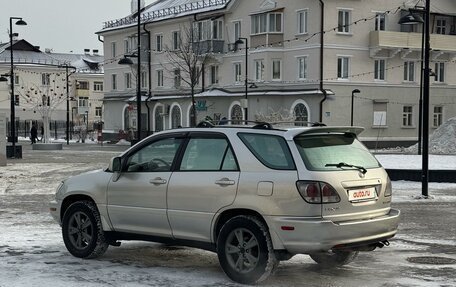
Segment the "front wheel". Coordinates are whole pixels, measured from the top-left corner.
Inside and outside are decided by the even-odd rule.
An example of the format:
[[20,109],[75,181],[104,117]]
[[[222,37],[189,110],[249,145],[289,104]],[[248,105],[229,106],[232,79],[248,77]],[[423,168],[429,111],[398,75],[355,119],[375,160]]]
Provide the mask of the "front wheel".
[[81,258],[95,258],[100,256],[105,253],[109,245],[105,237],[102,227],[100,215],[94,203],[89,201],[78,201],[69,206],[69,208],[65,211],[62,222],[62,232],[64,243],[67,249],[73,256]]
[[263,281],[274,272],[279,262],[275,256],[269,232],[263,223],[255,217],[249,216],[236,216],[227,222],[222,228],[217,240],[217,251],[220,264],[227,276],[234,281],[244,284],[254,284]]
[[324,268],[330,268],[342,266],[347,264],[355,260],[359,252],[357,251],[337,251],[329,250],[331,251],[321,252],[310,254],[310,257],[321,266]]

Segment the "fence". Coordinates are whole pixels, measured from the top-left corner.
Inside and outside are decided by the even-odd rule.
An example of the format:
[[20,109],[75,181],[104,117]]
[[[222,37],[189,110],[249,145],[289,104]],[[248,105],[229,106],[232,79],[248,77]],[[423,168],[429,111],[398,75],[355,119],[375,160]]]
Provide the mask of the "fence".
[[[30,130],[33,123],[37,127],[38,133],[38,137],[41,138],[42,136],[41,129],[43,126],[43,121],[39,120],[17,120],[15,125],[16,129],[16,137],[22,137],[26,138],[30,137]],[[49,134],[51,138],[58,139],[66,139],[66,121],[50,121],[49,126]],[[75,127],[78,123],[70,121],[70,140],[74,137],[76,132]],[[10,120],[6,124],[7,132],[8,136],[11,136],[11,129]],[[93,132],[94,128],[94,124],[89,122],[88,129],[89,127],[89,133]]]

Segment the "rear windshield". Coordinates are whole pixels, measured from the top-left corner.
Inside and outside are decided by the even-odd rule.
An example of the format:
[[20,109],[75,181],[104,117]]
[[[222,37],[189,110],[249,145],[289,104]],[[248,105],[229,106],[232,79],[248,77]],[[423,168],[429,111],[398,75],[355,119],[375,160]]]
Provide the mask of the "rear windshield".
[[[362,143],[358,141],[354,135],[346,133],[348,134],[307,135],[295,137],[295,141],[296,145],[305,164],[308,170],[317,171],[327,171],[340,170],[340,168],[326,165],[333,165],[341,163],[345,163],[349,165],[360,166],[366,168],[377,168],[381,166],[374,156],[370,153]],[[342,169],[348,169],[350,168],[344,167]]]

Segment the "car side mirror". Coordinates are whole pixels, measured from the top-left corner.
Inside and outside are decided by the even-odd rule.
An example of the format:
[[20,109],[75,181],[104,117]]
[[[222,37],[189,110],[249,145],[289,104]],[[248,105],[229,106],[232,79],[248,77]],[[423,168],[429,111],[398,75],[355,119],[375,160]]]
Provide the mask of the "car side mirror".
[[122,166],[121,157],[113,157],[110,162],[109,169],[110,171],[120,173],[122,169]]

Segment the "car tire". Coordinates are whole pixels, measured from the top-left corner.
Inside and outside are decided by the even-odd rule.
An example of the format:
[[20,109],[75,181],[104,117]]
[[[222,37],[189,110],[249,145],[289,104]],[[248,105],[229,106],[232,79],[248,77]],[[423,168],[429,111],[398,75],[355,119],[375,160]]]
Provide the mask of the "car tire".
[[314,253],[310,254],[310,257],[323,268],[332,268],[342,266],[347,264],[355,260],[358,255],[359,251],[335,251],[329,250],[331,251]]
[[100,215],[95,204],[90,201],[79,201],[70,205],[64,214],[62,222],[62,232],[64,243],[68,251],[75,257],[88,259],[98,257],[104,254],[110,244],[107,242],[102,226]]
[[264,280],[273,274],[279,263],[275,256],[270,235],[266,225],[257,218],[252,216],[236,216],[224,224],[217,239],[217,252],[220,264],[223,270],[229,278],[236,282],[244,284],[254,284]]

